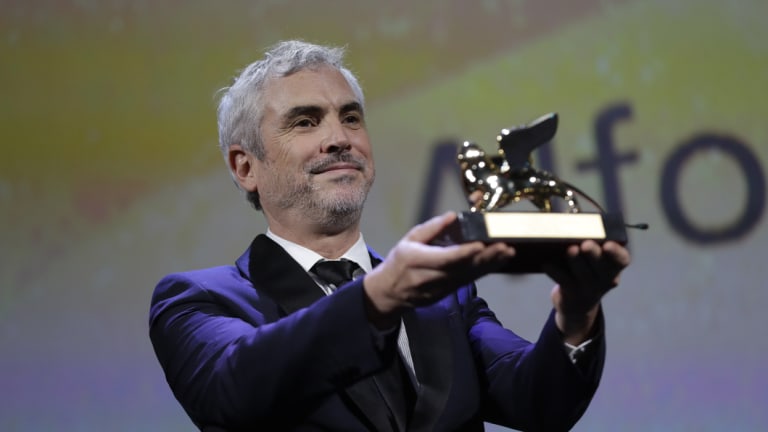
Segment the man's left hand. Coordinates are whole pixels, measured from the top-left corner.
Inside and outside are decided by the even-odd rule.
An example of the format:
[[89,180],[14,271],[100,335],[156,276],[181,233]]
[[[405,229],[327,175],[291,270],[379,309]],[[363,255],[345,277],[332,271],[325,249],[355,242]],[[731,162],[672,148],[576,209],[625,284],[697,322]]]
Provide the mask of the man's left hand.
[[630,255],[628,250],[616,242],[609,241],[601,245],[591,240],[587,240],[578,245],[571,245],[567,250],[565,260],[558,265],[547,265],[544,271],[558,284],[552,289],[551,297],[556,313],[555,319],[558,327],[564,334],[565,341],[573,345],[578,345],[589,337],[598,314],[601,300],[606,293],[618,285],[621,271],[630,264]]

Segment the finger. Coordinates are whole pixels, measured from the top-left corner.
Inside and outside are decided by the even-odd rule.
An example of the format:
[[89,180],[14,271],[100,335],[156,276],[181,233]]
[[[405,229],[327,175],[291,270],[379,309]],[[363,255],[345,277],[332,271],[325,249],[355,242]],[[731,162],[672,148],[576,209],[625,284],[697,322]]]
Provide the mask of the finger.
[[472,258],[472,265],[477,268],[480,273],[485,273],[499,269],[508,264],[514,257],[516,253],[515,248],[504,243],[495,243],[486,246],[486,247],[474,256]]
[[416,288],[413,292],[414,300],[435,300],[443,297],[460,286],[462,282],[448,273],[438,270],[427,269],[422,271],[420,276],[423,278],[420,283],[416,285]]
[[596,270],[596,263],[594,255],[588,251],[583,251],[580,247],[579,252],[576,256],[569,256],[567,260],[567,268],[569,269],[576,286],[587,287],[591,286],[598,278]]
[[467,198],[470,204],[474,206],[475,206],[479,205],[482,200],[483,195],[482,191],[478,190],[477,190],[469,194]]
[[515,250],[512,246],[502,242],[496,242],[498,243],[484,244],[483,246],[483,250],[478,253],[478,258],[482,259],[486,258],[501,257],[513,257],[515,254]]
[[597,262],[600,258],[602,254],[602,249],[599,244],[592,240],[584,240],[579,246],[579,253],[585,257],[589,260],[593,262]]
[[630,256],[628,250],[616,242],[609,241],[602,245],[594,244],[582,244],[581,252],[593,269],[595,278],[592,282],[597,284],[601,287],[613,288],[618,285],[620,272],[630,263]]
[[454,221],[457,216],[455,212],[447,212],[441,215],[436,216],[420,224],[415,226],[406,234],[405,238],[409,240],[421,243],[428,243],[431,241]]
[[575,285],[577,281],[571,271],[569,261],[575,259],[580,253],[580,244],[572,244],[567,247],[563,257],[554,257],[552,261],[542,264],[542,270],[552,279],[560,285],[565,286],[571,286]]
[[413,272],[408,283],[414,288],[405,291],[406,297],[405,301],[409,304],[416,306],[430,304],[443,298],[461,286],[466,284],[476,279],[476,278],[466,271],[456,271],[459,269],[455,268],[449,271],[430,269],[420,269]]
[[573,276],[570,272],[565,266],[550,263],[542,264],[542,270],[554,281],[561,286],[573,286],[576,282]]
[[438,270],[444,273],[445,279],[450,279],[452,283],[458,281],[463,284],[501,268],[509,263],[515,252],[512,247],[502,243],[487,245],[480,242],[474,242],[466,244],[443,247],[430,246],[413,243],[414,247],[414,252],[419,258],[412,257],[412,268],[422,271],[429,270]]
[[602,272],[607,283],[610,288],[616,287],[619,282],[619,277],[622,270],[628,266],[631,260],[629,252],[627,249],[615,242],[607,242],[603,246],[603,258],[600,263]]
[[406,245],[400,254],[403,259],[408,262],[411,267],[441,269],[466,261],[470,260],[484,249],[484,245],[480,242],[476,242],[445,246],[435,246],[421,243],[411,242]]
[[580,246],[576,244],[572,245],[569,245],[566,250],[566,256],[569,257],[576,257],[580,252]]
[[568,248],[565,268],[570,272],[570,283],[563,282],[561,285],[569,287],[575,287],[592,288],[604,278],[601,272],[601,260],[602,250],[599,244],[591,240],[585,240],[581,244],[572,246]]
[[608,241],[603,245],[603,249],[604,255],[612,260],[622,269],[626,267],[630,264],[631,260],[631,256],[628,249],[617,243],[612,241]]

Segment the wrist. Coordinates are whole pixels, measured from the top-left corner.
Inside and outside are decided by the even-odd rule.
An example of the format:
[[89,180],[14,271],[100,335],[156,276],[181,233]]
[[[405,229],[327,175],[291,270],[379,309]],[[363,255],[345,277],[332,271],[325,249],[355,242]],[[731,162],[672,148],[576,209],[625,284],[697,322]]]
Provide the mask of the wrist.
[[600,308],[599,303],[585,313],[572,313],[566,314],[556,309],[555,319],[556,325],[563,335],[564,341],[569,344],[577,346],[591,337],[592,335]]
[[386,292],[383,288],[382,282],[376,274],[373,272],[365,276],[363,283],[363,287],[365,302],[365,309],[368,321],[378,329],[381,330],[393,327],[399,323],[401,317],[400,310],[401,308],[396,301],[385,294]]

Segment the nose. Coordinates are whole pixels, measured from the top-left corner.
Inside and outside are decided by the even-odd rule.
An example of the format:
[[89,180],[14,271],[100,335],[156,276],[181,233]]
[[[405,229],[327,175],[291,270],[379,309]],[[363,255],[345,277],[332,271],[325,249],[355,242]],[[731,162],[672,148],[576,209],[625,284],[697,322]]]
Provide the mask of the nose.
[[327,133],[322,145],[322,151],[325,153],[336,153],[346,151],[351,148],[351,143],[348,131],[340,121],[336,120],[337,121],[326,121]]

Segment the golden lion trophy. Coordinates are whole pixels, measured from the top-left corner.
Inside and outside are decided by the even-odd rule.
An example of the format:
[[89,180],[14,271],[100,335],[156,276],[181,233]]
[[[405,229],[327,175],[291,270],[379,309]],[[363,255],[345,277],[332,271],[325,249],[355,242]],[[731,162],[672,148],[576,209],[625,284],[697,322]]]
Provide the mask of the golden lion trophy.
[[[464,141],[457,155],[464,190],[470,203],[470,211],[460,212],[455,223],[436,240],[435,244],[453,244],[474,241],[492,242],[503,241],[513,245],[517,252],[513,268],[504,270],[513,273],[540,272],[543,264],[563,257],[566,246],[590,239],[601,243],[610,240],[623,244],[627,243],[626,225],[621,215],[608,213],[594,200],[577,188],[549,173],[533,167],[532,151],[553,138],[559,121],[556,113],[549,113],[526,125],[504,130],[497,136],[498,153],[489,155],[474,142]],[[531,202],[539,211],[521,211],[501,210],[507,206],[524,200]],[[562,200],[566,208],[565,212],[553,212],[553,198]],[[587,200],[596,210],[591,212],[582,211],[578,199]]]

